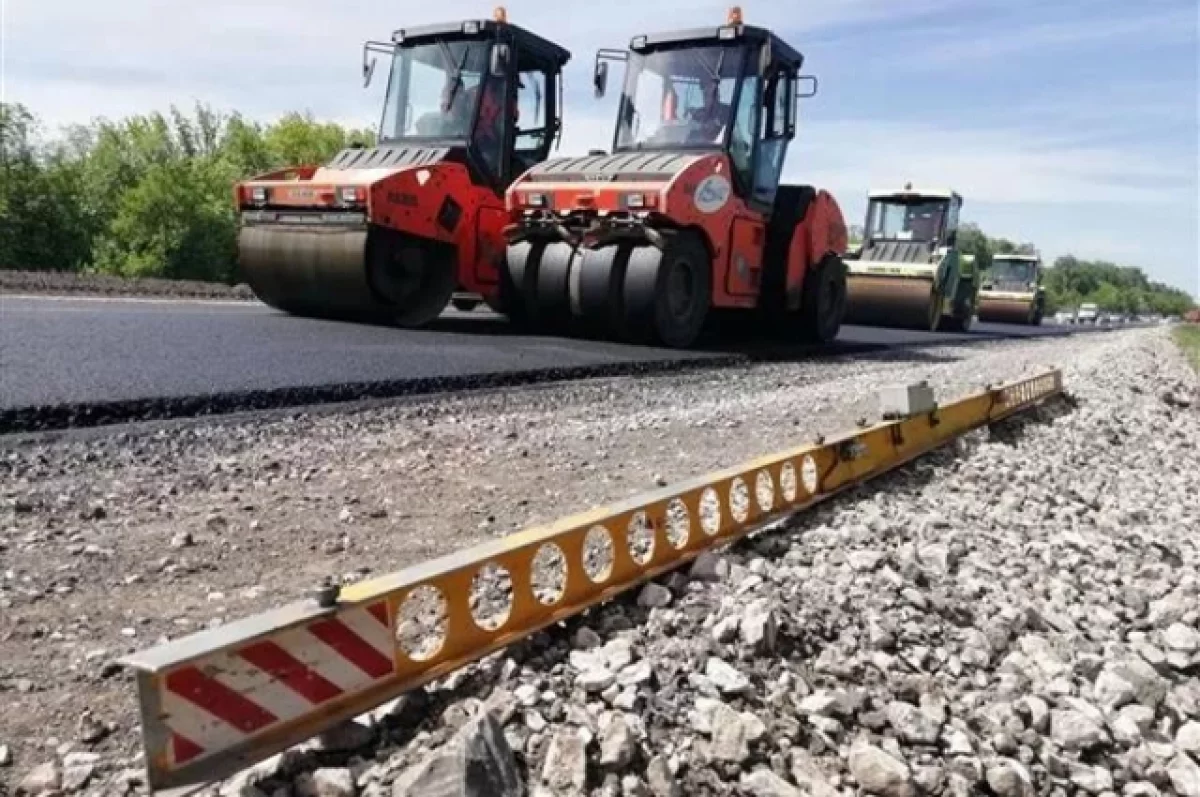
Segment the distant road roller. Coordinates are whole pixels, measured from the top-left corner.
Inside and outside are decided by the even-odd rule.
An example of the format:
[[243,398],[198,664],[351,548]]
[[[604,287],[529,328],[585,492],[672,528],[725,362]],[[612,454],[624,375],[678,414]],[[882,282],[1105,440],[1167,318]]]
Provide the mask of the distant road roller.
[[736,7],[723,26],[635,36],[628,51],[599,50],[593,78],[598,97],[605,93],[610,61],[627,63],[612,153],[550,160],[531,169],[508,189],[507,199],[514,220],[509,232],[506,278],[515,298],[506,311],[517,321],[535,328],[686,348],[693,345],[707,322],[719,316],[730,323],[748,319],[797,340],[827,342],[836,337],[844,314],[846,226],[838,204],[828,192],[809,186],[779,184],[787,148],[796,131],[797,99],[815,94],[815,79],[799,75],[804,56],[768,30],[744,24]]
[[434,320],[452,299],[463,306],[477,296],[499,309],[507,219],[503,191],[517,175],[546,158],[559,133],[561,72],[571,55],[564,48],[509,22],[501,7],[493,18],[396,30],[390,42],[367,42],[363,52],[363,81],[369,84],[379,53],[391,58],[391,69],[377,146],[345,149],[324,166],[302,166],[268,173],[237,185],[236,196],[240,215],[239,264],[249,285],[263,302],[290,313],[417,327]]
[[982,276],[982,283],[979,295],[978,317],[981,321],[1031,325],[1041,325],[1045,311],[1045,292],[1042,282],[1043,267],[1039,256],[1022,254],[999,254],[993,256],[991,266]]
[[951,190],[915,190],[910,182],[901,191],[874,191],[870,192],[862,247],[847,260],[849,271],[846,323],[863,325],[931,330],[968,331],[974,316],[979,286],[973,256],[960,254],[956,242],[962,196]]

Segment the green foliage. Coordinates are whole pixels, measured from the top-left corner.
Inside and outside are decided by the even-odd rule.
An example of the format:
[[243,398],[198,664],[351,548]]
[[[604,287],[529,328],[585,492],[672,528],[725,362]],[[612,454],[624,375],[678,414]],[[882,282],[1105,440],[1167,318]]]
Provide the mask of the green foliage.
[[1200,372],[1200,324],[1187,324],[1179,326],[1173,330],[1173,337],[1195,368]]
[[97,271],[122,275],[229,281],[235,279],[236,229],[232,188],[238,180],[285,166],[323,163],[351,142],[371,145],[375,139],[369,131],[347,129],[295,113],[266,126],[198,106],[190,116],[178,110],[68,128],[55,142],[41,143],[36,119],[21,105],[0,104],[0,219],[0,268]]

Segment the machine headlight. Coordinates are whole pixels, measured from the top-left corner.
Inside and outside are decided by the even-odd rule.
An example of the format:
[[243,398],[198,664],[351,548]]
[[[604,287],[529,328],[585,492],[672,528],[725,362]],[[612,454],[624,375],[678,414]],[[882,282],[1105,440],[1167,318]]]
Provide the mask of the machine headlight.
[[626,206],[631,209],[641,209],[645,207],[646,203],[644,194],[635,193],[626,195]]
[[259,204],[265,204],[267,200],[267,189],[264,187],[253,187],[251,193],[252,202]]
[[541,193],[529,193],[525,195],[525,204],[530,207],[538,208],[542,208],[546,207],[546,195]]

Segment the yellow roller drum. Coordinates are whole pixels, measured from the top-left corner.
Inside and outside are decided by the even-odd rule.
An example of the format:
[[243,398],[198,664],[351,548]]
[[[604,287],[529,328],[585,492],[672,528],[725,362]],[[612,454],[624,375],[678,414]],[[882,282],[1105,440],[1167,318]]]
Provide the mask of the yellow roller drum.
[[857,325],[935,330],[940,316],[940,296],[935,292],[933,280],[914,277],[868,276],[851,274],[848,279],[847,312],[844,323]]
[[239,262],[247,282],[258,298],[269,305],[292,313],[369,319],[384,316],[386,308],[373,294],[368,283],[366,257],[367,229],[314,229],[300,226],[262,225],[243,227],[239,235]]
[[979,302],[977,314],[980,321],[988,322],[1014,324],[1031,324],[1034,311],[1034,299],[989,298],[981,295]]

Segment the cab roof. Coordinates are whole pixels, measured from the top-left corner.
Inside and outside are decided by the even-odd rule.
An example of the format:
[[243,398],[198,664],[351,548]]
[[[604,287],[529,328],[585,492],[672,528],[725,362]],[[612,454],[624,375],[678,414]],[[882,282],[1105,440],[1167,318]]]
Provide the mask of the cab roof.
[[697,28],[638,35],[631,39],[630,50],[640,53],[689,44],[705,44],[718,45],[730,43],[760,44],[770,42],[773,57],[798,69],[803,65],[804,56],[768,29],[742,24]]
[[431,40],[443,38],[470,39],[476,38],[503,41],[513,44],[520,50],[528,52],[536,57],[551,61],[561,66],[570,60],[571,54],[568,50],[520,26],[511,23],[480,19],[441,23],[397,29],[392,36],[392,41],[397,44],[419,43],[424,40]]
[[902,188],[891,190],[877,189],[869,191],[869,198],[917,198],[921,197],[933,199],[951,199],[956,198],[961,199],[960,195],[952,189],[931,187],[914,187],[908,185]]

